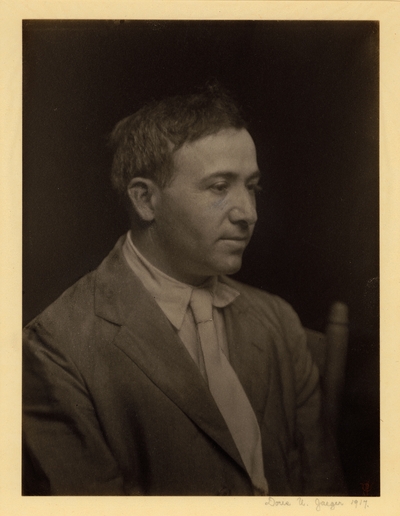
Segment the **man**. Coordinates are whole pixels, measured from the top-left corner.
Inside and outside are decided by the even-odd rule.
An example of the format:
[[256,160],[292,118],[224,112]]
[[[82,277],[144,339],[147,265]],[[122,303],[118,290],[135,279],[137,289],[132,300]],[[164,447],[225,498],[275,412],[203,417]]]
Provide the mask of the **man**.
[[292,309],[280,299],[227,278],[240,269],[243,252],[251,237],[257,219],[256,198],[260,176],[255,146],[236,105],[219,87],[211,87],[199,94],[175,97],[150,104],[118,124],[112,135],[115,151],[112,174],[113,184],[129,204],[132,227],[98,268],[80,280],[26,327],[24,346],[24,482],[26,494],[53,495],[257,495],[344,494],[334,443],[324,422],[317,370],[307,349],[304,331]]

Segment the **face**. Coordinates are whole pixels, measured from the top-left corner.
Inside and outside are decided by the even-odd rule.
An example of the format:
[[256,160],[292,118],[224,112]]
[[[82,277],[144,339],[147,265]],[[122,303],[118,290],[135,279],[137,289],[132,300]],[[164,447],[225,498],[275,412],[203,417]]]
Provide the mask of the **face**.
[[154,221],[152,227],[152,239],[156,250],[155,265],[163,271],[181,281],[192,284],[199,284],[208,277],[221,274],[233,274],[241,268],[242,255],[252,235],[257,218],[255,198],[260,174],[258,170],[255,145],[249,133],[243,129],[239,130],[228,128],[185,145],[174,154],[175,173],[169,186],[156,190],[154,208]]

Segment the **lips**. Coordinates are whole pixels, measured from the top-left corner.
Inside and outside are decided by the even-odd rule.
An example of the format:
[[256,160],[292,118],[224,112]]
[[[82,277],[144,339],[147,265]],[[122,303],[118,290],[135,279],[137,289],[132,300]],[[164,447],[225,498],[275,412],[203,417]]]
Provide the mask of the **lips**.
[[250,237],[248,236],[225,236],[220,238],[222,239],[220,240],[238,241],[248,241]]
[[250,238],[248,237],[231,236],[229,237],[224,237],[220,239],[221,242],[230,249],[235,251],[236,252],[242,252],[247,245],[248,245]]

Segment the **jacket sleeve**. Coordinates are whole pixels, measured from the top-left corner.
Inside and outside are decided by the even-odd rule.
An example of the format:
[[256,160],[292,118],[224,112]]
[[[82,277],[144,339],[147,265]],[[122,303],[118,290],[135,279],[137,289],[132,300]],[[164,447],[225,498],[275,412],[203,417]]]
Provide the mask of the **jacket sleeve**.
[[305,332],[297,316],[289,306],[284,303],[283,307],[282,318],[290,351],[294,378],[295,416],[295,432],[297,444],[300,452],[303,490],[304,495],[346,495],[346,489],[334,436],[324,412],[324,403],[319,380],[319,372],[313,361],[307,345]]
[[36,322],[24,331],[23,354],[23,495],[124,495],[123,478],[108,446],[99,423],[85,383],[73,361],[53,345],[52,336]]

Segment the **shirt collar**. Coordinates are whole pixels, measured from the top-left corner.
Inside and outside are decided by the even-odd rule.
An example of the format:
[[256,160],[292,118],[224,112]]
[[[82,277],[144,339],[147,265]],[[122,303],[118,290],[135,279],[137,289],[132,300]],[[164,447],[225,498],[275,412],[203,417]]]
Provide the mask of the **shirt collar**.
[[[155,300],[169,320],[178,331],[181,328],[191,296],[194,287],[174,279],[155,267],[141,254],[133,243],[130,230],[125,239],[122,250],[125,258],[129,266],[142,282],[145,287]],[[231,287],[221,282],[216,275],[208,279],[200,288],[205,288],[209,289],[213,297],[213,306],[219,308],[223,308],[230,304],[239,296],[239,292]]]

